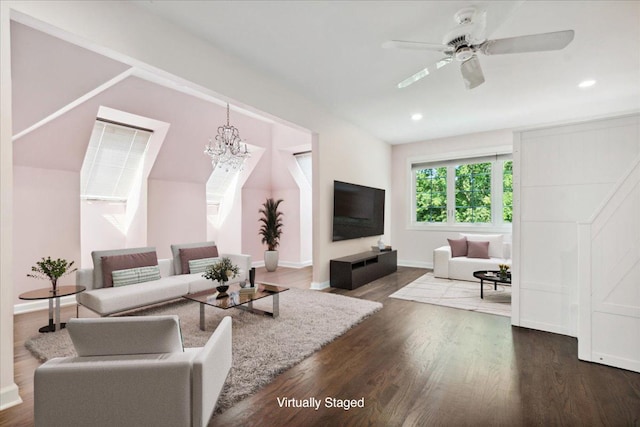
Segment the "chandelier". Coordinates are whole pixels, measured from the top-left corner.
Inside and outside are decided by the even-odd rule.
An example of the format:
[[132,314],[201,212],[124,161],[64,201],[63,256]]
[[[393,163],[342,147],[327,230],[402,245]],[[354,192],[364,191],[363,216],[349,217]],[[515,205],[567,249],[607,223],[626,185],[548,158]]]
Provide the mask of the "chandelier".
[[250,153],[248,152],[246,142],[242,148],[242,141],[240,137],[238,129],[229,125],[229,105],[227,102],[227,125],[219,126],[217,130],[216,142],[214,143],[210,137],[209,142],[205,149],[204,153],[210,155],[214,170],[218,164],[223,165],[228,173],[230,168],[236,170],[242,170],[245,159],[250,157]]

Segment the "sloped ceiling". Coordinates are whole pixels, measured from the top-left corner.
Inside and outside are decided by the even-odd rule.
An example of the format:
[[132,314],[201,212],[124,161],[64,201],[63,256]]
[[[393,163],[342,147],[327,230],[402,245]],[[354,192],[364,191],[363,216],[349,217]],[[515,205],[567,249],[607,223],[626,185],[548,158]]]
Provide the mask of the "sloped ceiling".
[[[203,151],[209,137],[215,137],[217,127],[226,122],[226,109],[216,103],[175,90],[133,75],[128,75],[80,103],[14,140],[14,164],[39,168],[80,171],[91,133],[100,105],[129,113],[169,123],[169,130],[150,174],[151,179],[205,183],[212,171],[212,165]],[[31,126],[112,79],[130,67],[18,23],[12,21],[12,56],[17,59],[12,65],[14,135]],[[241,114],[232,110],[229,121],[240,130],[241,137],[253,145],[268,147],[271,143],[271,123]]]

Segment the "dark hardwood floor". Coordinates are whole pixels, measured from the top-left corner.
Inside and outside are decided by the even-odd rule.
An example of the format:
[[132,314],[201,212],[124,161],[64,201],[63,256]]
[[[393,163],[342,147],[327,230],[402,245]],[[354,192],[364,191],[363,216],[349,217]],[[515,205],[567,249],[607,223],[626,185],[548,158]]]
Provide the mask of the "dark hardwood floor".
[[[423,274],[426,270],[400,267],[396,273],[352,291],[331,288],[326,291],[380,302],[384,305],[382,309],[296,366],[283,373],[258,392],[211,420],[210,426],[401,426],[491,426],[495,425],[516,426],[640,426],[640,374],[577,360],[577,342],[575,338],[510,326],[509,318],[387,298],[390,294]],[[33,424],[33,372],[39,363],[23,348],[24,340],[33,335],[46,316],[46,311],[15,316],[15,363],[16,377],[24,404],[0,412],[0,426],[29,426]],[[258,280],[305,288],[311,282],[311,268],[296,270],[280,267],[274,274],[258,269]],[[312,397],[322,401],[320,408],[280,408],[277,398],[308,399]],[[324,402],[326,397],[340,399],[364,399],[364,408],[326,408]],[[75,316],[75,308],[63,308],[63,316]]]

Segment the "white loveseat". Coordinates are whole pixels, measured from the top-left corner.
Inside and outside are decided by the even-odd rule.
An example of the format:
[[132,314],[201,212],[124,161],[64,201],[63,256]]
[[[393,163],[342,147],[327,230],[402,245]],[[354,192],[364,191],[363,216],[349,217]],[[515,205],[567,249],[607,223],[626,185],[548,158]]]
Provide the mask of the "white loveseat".
[[511,265],[511,243],[504,241],[504,236],[501,234],[479,235],[473,234],[461,234],[460,238],[465,237],[469,241],[482,242],[489,241],[489,258],[470,258],[466,256],[452,257],[451,245],[442,246],[434,250],[433,269],[434,277],[468,281],[480,281],[473,276],[473,272],[481,270],[498,270],[498,265],[502,263]]
[[80,426],[105,427],[109,426],[200,427],[208,425],[232,363],[232,322],[230,317],[225,317],[203,347],[183,349],[178,316],[133,317],[71,319],[66,325],[78,356],[51,359],[36,369],[34,377],[34,410],[35,426],[59,427]]
[[[202,273],[182,274],[180,255],[179,250],[185,248],[198,248],[208,246],[215,246],[215,242],[204,242],[182,245],[172,245],[173,258],[157,260],[160,272],[160,279],[116,287],[105,287],[102,266],[102,257],[138,254],[143,254],[156,251],[154,247],[120,249],[116,250],[96,251],[92,252],[94,269],[81,269],[76,272],[76,284],[87,288],[87,290],[76,295],[77,302],[83,306],[102,316],[106,316],[140,307],[176,299],[187,294],[213,288],[214,282],[202,277]],[[251,266],[251,256],[240,254],[219,254],[219,257],[229,257],[233,263],[239,267],[240,275],[230,281],[232,283],[246,280]]]

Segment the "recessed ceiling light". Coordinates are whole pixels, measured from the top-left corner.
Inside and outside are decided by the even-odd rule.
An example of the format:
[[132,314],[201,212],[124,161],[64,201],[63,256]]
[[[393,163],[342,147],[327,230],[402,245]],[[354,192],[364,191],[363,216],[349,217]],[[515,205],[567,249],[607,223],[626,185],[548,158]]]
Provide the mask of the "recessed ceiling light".
[[411,116],[411,118],[412,120],[417,121],[421,120],[423,117],[423,115],[419,113],[416,113]]
[[581,88],[587,88],[592,86],[595,85],[596,81],[591,79],[587,80],[585,80],[579,83],[578,87]]

